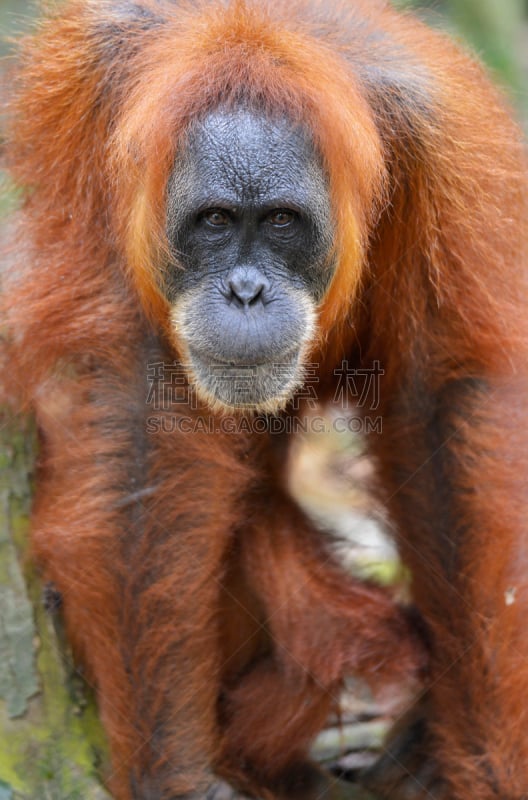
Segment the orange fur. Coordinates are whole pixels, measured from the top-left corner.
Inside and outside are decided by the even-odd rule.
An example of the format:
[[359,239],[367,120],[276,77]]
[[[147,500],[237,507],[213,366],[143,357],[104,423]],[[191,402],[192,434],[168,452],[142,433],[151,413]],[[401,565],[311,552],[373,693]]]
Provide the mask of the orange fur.
[[520,800],[528,790],[528,738],[524,731],[528,685],[527,582],[524,575],[526,471],[526,173],[520,134],[478,66],[443,37],[379,1],[239,0],[85,2],[69,0],[22,43],[8,110],[7,166],[25,194],[14,235],[4,308],[11,339],[9,383],[19,402],[31,402],[42,431],[42,455],[33,523],[34,555],[64,597],[65,620],[76,654],[96,687],[112,750],[111,789],[119,800],[203,797],[216,771],[264,797],[319,797],[317,782],[296,796],[292,784],[347,672],[356,671],[375,681],[418,670],[423,664],[422,646],[409,616],[379,589],[353,581],[334,562],[331,548],[285,493],[287,436],[169,431],[173,418],[210,419],[212,412],[169,402],[154,433],[148,431],[148,366],[175,358],[166,337],[169,309],[161,290],[168,256],[164,230],[166,180],[191,121],[221,104],[249,103],[299,122],[312,132],[329,178],[336,232],[334,277],[318,312],[318,339],[313,353],[322,400],[335,396],[335,370],[344,358],[357,367],[381,360],[383,436],[372,435],[370,444],[403,556],[413,571],[413,591],[430,643],[429,727],[436,767],[447,783],[449,800]]

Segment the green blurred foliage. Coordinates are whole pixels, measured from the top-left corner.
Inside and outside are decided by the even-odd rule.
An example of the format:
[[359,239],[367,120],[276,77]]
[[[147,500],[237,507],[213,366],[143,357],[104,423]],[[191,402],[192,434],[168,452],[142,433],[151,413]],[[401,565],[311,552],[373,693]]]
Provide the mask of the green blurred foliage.
[[527,78],[528,74],[528,3],[524,0],[393,0],[394,4],[401,8],[412,8],[430,23],[448,30],[456,37],[463,37],[471,48],[488,66],[497,81],[505,87],[525,118],[528,118]]
[[13,37],[24,31],[28,26],[28,22],[36,16],[37,0],[0,0],[0,55],[5,55],[9,50],[11,46],[10,41]]

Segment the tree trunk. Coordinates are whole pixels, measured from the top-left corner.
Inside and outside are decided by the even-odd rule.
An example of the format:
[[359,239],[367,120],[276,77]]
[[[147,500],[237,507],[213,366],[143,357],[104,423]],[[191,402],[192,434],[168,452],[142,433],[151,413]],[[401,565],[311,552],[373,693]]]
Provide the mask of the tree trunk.
[[31,491],[31,477],[35,463],[36,441],[34,426],[29,419],[15,418],[4,405],[0,413],[0,800],[104,800],[109,797],[102,787],[98,777],[107,762],[104,735],[98,721],[93,701],[80,677],[76,675],[63,638],[58,613],[44,609],[42,586],[27,555],[27,538]]

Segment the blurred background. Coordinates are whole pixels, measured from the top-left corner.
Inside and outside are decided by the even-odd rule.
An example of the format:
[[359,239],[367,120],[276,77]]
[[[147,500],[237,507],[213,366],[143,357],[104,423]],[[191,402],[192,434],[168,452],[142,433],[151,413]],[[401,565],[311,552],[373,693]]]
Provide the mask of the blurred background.
[[449,31],[454,37],[465,40],[468,46],[488,65],[497,82],[505,87],[518,109],[525,126],[528,122],[528,100],[527,87],[528,65],[528,0],[425,0],[395,0],[394,4],[400,8],[412,8],[431,23]]

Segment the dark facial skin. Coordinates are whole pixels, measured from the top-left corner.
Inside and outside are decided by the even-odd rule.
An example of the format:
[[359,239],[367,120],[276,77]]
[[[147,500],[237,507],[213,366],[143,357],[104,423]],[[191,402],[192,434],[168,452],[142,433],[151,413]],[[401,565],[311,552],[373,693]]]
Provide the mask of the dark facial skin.
[[172,318],[180,348],[183,344],[188,367],[200,394],[212,407],[275,410],[284,404],[302,379],[302,359],[315,331],[315,310],[333,274],[329,260],[333,231],[326,178],[311,140],[302,130],[283,119],[272,119],[243,109],[235,111],[216,110],[191,128],[185,146],[176,163],[168,186],[168,232],[175,259],[166,291],[173,306]]

